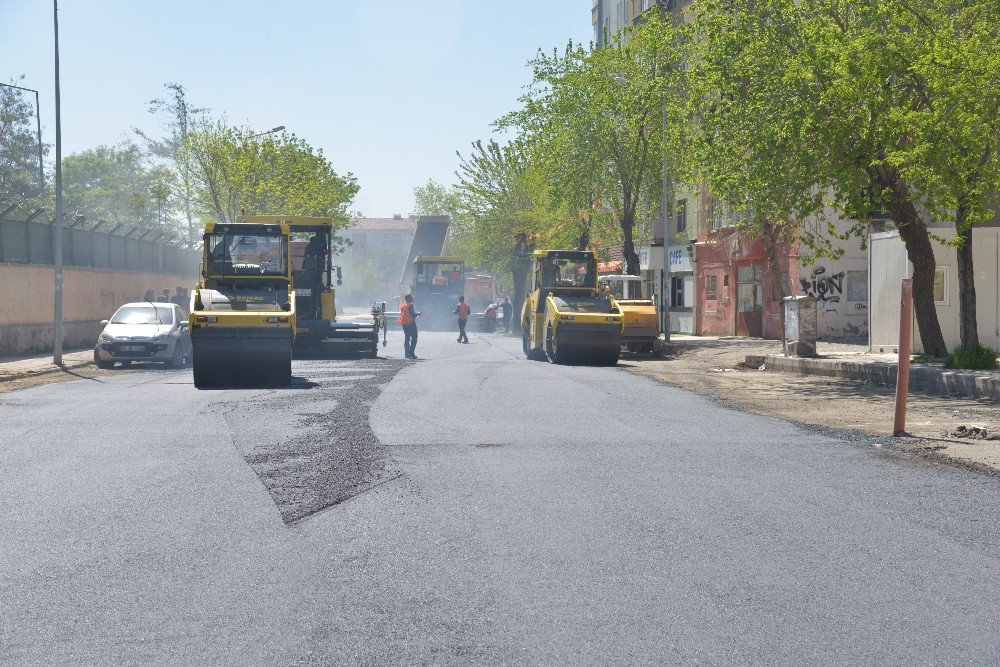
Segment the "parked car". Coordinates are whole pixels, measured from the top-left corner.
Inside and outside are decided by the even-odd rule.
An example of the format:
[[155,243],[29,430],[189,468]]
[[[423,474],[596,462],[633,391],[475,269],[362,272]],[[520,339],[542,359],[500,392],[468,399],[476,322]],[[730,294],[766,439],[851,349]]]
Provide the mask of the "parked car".
[[176,304],[166,303],[137,302],[122,305],[109,320],[101,321],[105,328],[100,335],[94,353],[95,364],[100,368],[111,369],[117,361],[124,367],[135,361],[154,361],[176,368],[182,366],[191,358],[191,343],[187,321],[181,309]]

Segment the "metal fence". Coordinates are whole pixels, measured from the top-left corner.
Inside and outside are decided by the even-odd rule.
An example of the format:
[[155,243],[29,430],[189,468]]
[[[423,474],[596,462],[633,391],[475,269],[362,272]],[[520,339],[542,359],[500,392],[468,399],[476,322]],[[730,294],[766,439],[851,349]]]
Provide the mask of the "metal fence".
[[[68,266],[168,274],[186,277],[197,276],[201,251],[167,243],[124,235],[116,232],[128,232],[124,227],[111,227],[108,232],[70,228],[63,228],[63,263]],[[53,260],[53,226],[43,213],[32,219],[13,219],[0,216],[0,262],[40,264],[51,264]]]

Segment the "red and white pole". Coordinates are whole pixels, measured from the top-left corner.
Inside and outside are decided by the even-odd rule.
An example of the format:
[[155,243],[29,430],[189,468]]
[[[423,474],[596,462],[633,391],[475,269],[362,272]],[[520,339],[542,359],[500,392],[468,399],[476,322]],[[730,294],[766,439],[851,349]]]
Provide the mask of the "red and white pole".
[[895,401],[895,413],[893,431],[894,436],[905,435],[906,410],[908,393],[911,348],[912,316],[912,279],[903,279],[901,287],[900,332],[899,337],[897,375]]

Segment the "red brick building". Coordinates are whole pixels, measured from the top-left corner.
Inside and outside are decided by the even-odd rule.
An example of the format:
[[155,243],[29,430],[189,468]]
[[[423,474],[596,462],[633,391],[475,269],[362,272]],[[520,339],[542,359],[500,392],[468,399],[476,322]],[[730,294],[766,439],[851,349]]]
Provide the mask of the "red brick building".
[[[745,336],[778,339],[782,338],[781,304],[774,292],[771,272],[764,244],[743,228],[721,226],[716,218],[710,218],[711,223],[700,229],[696,249],[696,287],[695,330],[698,335]],[[778,250],[785,295],[797,294],[796,286],[799,282],[799,263],[796,249],[780,242]]]

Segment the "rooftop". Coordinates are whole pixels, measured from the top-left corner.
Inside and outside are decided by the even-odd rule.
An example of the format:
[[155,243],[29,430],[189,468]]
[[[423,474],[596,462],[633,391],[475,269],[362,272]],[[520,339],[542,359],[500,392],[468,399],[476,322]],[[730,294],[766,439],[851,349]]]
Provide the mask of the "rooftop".
[[415,231],[418,219],[416,217],[384,218],[353,218],[347,229],[392,231],[393,230]]

